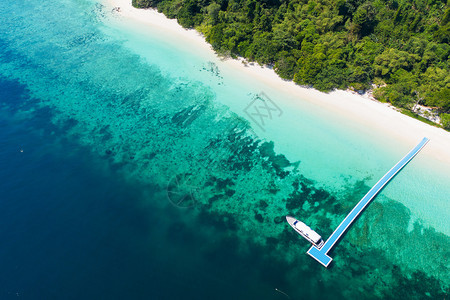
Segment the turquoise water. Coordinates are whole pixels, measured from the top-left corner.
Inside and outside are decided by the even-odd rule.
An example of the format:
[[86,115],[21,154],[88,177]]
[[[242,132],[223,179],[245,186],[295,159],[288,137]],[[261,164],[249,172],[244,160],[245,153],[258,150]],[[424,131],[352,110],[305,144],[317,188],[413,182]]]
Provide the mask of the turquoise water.
[[[449,194],[448,173],[436,171],[436,162],[418,156],[381,194],[333,251],[334,265],[327,270],[305,255],[308,245],[289,229],[283,218],[287,214],[295,215],[326,237],[373,184],[414,145],[405,146],[368,129],[355,127],[348,121],[305,102],[294,107],[289,106],[290,97],[225,69],[214,58],[154,31],[142,33],[140,25],[124,21],[99,2],[70,0],[41,2],[5,0],[0,8],[1,139],[1,193],[2,217],[1,294],[3,298],[15,298],[18,294],[33,298],[81,298],[209,299],[285,299],[279,288],[293,299],[308,298],[334,299],[339,298],[428,298],[443,299],[448,291],[450,229],[445,218]],[[243,111],[263,91],[284,113],[262,129]]]
[[[211,51],[195,45],[190,35],[168,34],[166,30],[126,19],[115,13],[109,18],[104,18],[107,25],[103,30],[109,36],[122,39],[124,47],[137,54],[147,62],[157,64],[163,73],[176,78],[187,81],[193,79],[206,83],[213,92],[217,102],[225,104],[235,115],[248,120],[255,135],[263,139],[276,141],[275,150],[285,155],[290,161],[297,162],[301,161],[302,174],[315,180],[317,185],[323,184],[327,189],[346,190],[350,179],[354,184],[359,180],[365,180],[371,186],[415,145],[401,143],[395,136],[373,128],[365,127],[323,105],[319,105],[306,101],[282,89],[276,89],[225,63]],[[426,226],[431,226],[446,234],[450,234],[450,228],[446,221],[449,208],[450,180],[449,166],[428,155],[420,158],[406,175],[401,174],[397,179],[398,183],[387,188],[383,194],[399,201],[410,209],[414,217],[423,220]],[[283,114],[274,113],[272,120],[267,120],[263,129],[245,113],[247,107],[261,91],[275,103]],[[432,207],[422,200],[433,197]],[[423,136],[417,135],[417,143]]]

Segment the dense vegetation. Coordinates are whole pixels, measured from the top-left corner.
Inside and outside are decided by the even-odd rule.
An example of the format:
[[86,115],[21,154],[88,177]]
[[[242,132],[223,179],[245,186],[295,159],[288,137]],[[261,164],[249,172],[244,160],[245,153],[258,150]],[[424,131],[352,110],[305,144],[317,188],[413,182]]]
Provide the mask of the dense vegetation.
[[322,91],[350,87],[356,90],[364,90],[375,87],[374,94],[377,99],[389,102],[398,107],[412,109],[416,103],[438,108],[444,125],[450,130],[450,76],[449,72],[450,10],[445,0],[252,0],[133,0],[133,5],[139,7],[155,7],[169,17],[174,18],[184,27],[194,27],[202,32],[216,51],[233,56],[238,55],[261,64],[271,64],[282,79],[291,79],[298,84],[312,86]]

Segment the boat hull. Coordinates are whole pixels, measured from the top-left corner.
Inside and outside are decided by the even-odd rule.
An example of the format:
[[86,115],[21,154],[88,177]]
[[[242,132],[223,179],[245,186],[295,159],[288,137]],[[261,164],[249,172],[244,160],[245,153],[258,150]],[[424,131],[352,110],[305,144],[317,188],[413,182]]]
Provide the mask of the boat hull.
[[[317,235],[319,235],[307,226],[298,220],[290,216],[286,216],[286,219],[290,226],[299,234],[315,246],[320,249],[323,245],[324,243],[323,239],[319,236],[320,240],[316,241],[311,238],[309,234],[313,233]],[[296,226],[298,221],[299,222],[306,228],[308,228],[305,230],[301,230]]]

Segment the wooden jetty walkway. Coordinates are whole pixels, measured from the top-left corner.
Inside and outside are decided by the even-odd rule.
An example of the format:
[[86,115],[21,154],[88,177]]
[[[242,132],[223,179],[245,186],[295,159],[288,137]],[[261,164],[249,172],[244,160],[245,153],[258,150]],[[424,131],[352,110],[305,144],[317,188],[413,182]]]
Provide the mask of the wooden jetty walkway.
[[390,170],[382,177],[358,203],[346,217],[323,245],[322,247],[318,248],[316,246],[312,246],[307,253],[321,264],[327,268],[332,260],[327,254],[353,222],[360,214],[370,202],[378,193],[401,169],[426,145],[429,140],[428,138],[423,138],[423,140],[403,158]]

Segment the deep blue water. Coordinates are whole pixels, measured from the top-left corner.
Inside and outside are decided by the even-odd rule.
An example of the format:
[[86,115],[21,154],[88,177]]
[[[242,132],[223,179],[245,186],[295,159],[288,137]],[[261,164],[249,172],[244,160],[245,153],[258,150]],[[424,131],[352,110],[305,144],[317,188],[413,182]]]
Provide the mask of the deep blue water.
[[[185,210],[162,210],[151,205],[159,191],[155,186],[135,185],[123,182],[120,175],[103,160],[78,144],[67,139],[64,132],[72,125],[56,126],[51,123],[52,112],[47,108],[37,109],[32,113],[21,114],[36,104],[36,100],[30,99],[26,89],[16,81],[0,80],[1,117],[0,122],[0,266],[0,299],[126,299],[243,299],[256,296],[276,299],[284,297],[253,280],[262,275],[262,281],[279,282],[270,263],[264,266],[262,252],[255,249],[251,255],[239,256],[234,247],[238,245],[234,237],[224,238],[218,234],[218,243],[207,251],[207,257],[201,257],[197,250],[206,248],[202,244],[211,243],[210,236],[203,235],[175,220],[190,212]],[[257,264],[268,273],[259,275],[251,269]],[[171,224],[168,231],[163,229],[169,218]]]
[[[144,273],[148,267],[145,260],[138,264],[134,252],[138,236],[148,233],[152,218],[147,218],[144,214],[151,214],[151,210],[146,212],[136,207],[134,201],[140,197],[133,187],[122,184],[113,172],[106,172],[90,153],[64,138],[63,131],[50,123],[50,111],[44,108],[20,119],[17,109],[28,96],[24,88],[15,82],[1,81],[1,103],[8,106],[2,113],[0,136],[1,144],[1,163],[0,176],[1,206],[0,257],[2,268],[1,276],[1,297],[21,295],[26,298],[35,298],[38,294],[43,298],[76,298],[82,295],[100,296],[109,295],[115,290],[124,295],[124,287],[130,284],[123,275],[126,269],[141,266],[134,271]],[[130,292],[135,290],[131,284]],[[134,232],[130,237],[127,232]]]

